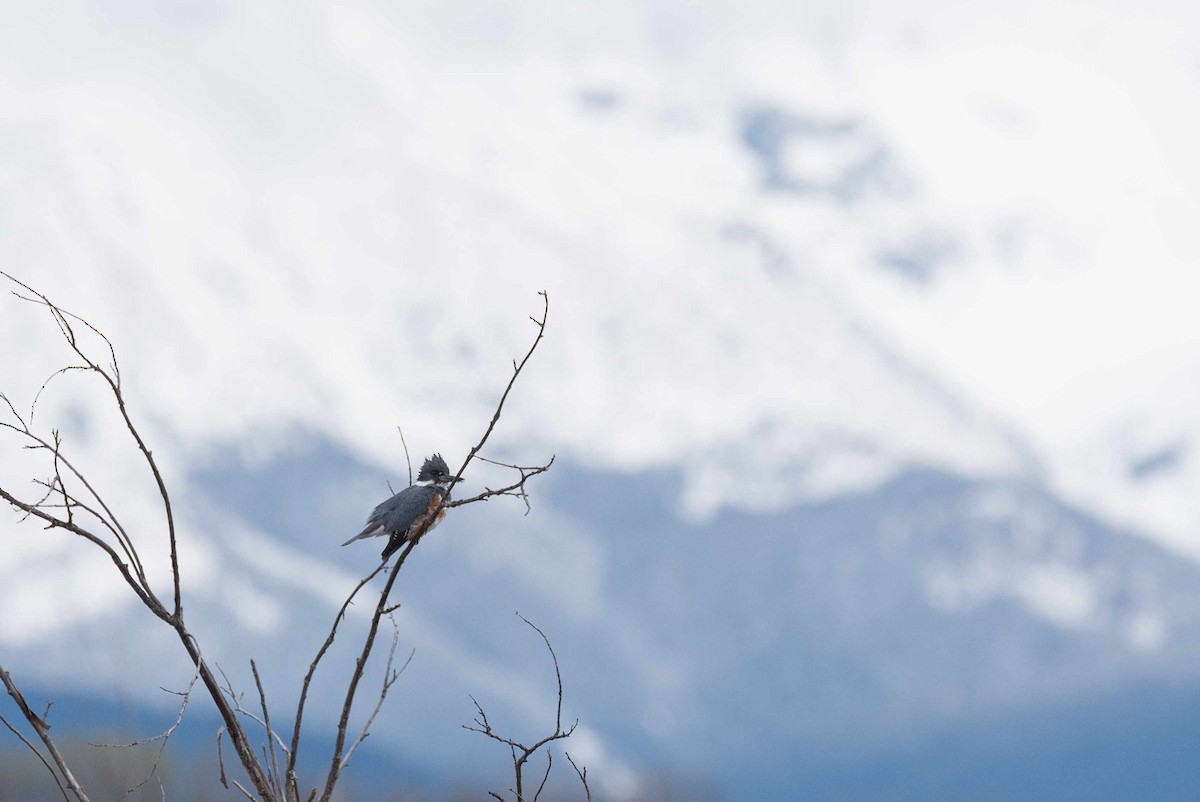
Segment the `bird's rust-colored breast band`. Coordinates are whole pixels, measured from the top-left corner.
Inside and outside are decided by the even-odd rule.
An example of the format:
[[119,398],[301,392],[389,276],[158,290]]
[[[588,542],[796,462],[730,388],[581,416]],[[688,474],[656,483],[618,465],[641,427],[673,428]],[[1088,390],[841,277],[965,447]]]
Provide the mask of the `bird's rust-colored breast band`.
[[418,517],[410,529],[410,536],[414,536],[422,534],[440,523],[446,512],[445,507],[439,510],[438,507],[442,500],[442,494],[435,494],[432,498],[428,508],[425,513]]

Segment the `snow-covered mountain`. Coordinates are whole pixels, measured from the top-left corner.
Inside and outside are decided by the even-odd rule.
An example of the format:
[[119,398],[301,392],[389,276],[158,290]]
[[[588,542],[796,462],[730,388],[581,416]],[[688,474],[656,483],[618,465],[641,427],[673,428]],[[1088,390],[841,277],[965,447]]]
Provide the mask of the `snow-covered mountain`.
[[[719,753],[769,779],[763,799],[817,776],[788,762],[892,756],[1002,717],[1099,706],[1142,687],[1194,688],[1200,474],[1200,326],[1194,317],[1200,74],[1194,45],[1200,13],[1178,5],[763,3],[450,4],[60,5],[5,9],[0,50],[0,264],[113,336],[130,400],[177,496],[190,609],[213,654],[255,654],[281,696],[290,694],[322,623],[370,560],[336,547],[404,472],[397,423],[416,453],[462,454],[477,438],[548,290],[551,325],[494,438],[495,454],[525,461],[560,456],[525,518],[520,505],[461,510],[418,553],[403,591],[402,641],[418,651],[399,702],[407,716],[379,738],[444,770],[460,752],[464,694],[493,698],[524,723],[546,705],[543,656],[510,612],[519,608],[554,635],[594,760],[612,795],[632,792],[643,772],[680,770],[713,777],[734,798],[754,797],[738,771],[712,768]],[[56,685],[108,696],[187,681],[179,656],[92,554],[11,516],[0,531],[0,656]],[[113,496],[162,576],[159,509],[135,450],[94,384],[68,374],[50,384],[36,414]],[[43,311],[11,297],[0,302],[0,388],[23,410],[68,355]],[[0,484],[21,489],[46,468],[0,439]],[[137,657],[111,635],[136,632]]]
[[[458,728],[471,714],[469,693],[514,730],[531,731],[552,717],[553,675],[539,643],[512,612],[530,614],[552,637],[563,666],[569,715],[585,722],[575,753],[587,755],[607,794],[636,794],[640,778],[666,772],[708,780],[732,798],[773,799],[851,787],[888,798],[889,788],[948,799],[993,791],[1042,795],[1057,782],[1068,798],[1120,799],[1130,786],[1094,779],[1112,757],[1076,756],[1088,770],[1072,783],[1057,774],[1031,780],[1019,767],[1084,743],[1118,744],[1130,727],[1148,728],[1169,744],[1192,731],[1166,716],[1139,720],[1173,694],[1185,694],[1169,711],[1192,709],[1199,665],[1192,646],[1200,635],[1200,569],[1140,537],[1108,527],[1024,481],[968,480],[940,472],[909,471],[873,491],[769,513],[727,510],[699,523],[678,516],[678,474],[593,472],[564,467],[543,485],[530,516],[492,505],[462,510],[416,556],[401,584],[400,650],[417,652],[372,739],[373,748],[432,774],[482,782],[502,758]],[[205,514],[216,570],[189,588],[189,607],[207,652],[244,688],[251,681],[239,658],[254,655],[283,716],[340,597],[354,583],[363,554],[331,548],[331,533],[362,508],[376,473],[327,443],[248,467],[231,457],[204,468],[192,480],[214,506]],[[160,704],[159,718],[170,718],[175,699],[152,689],[177,686],[188,674],[171,642],[141,610],[129,607],[98,622],[70,623],[5,654],[11,668],[38,677],[38,691],[66,688]],[[321,673],[309,718],[317,733],[333,719],[355,640],[345,635]],[[1185,761],[1157,768],[1159,789],[1192,789]],[[956,746],[978,773],[945,756],[948,733],[960,733]],[[1135,775],[1144,756],[1135,751],[1119,757]],[[80,652],[97,658],[95,672],[78,672]],[[872,763],[890,767],[890,778],[863,776]],[[1132,705],[1133,718],[1108,718]]]

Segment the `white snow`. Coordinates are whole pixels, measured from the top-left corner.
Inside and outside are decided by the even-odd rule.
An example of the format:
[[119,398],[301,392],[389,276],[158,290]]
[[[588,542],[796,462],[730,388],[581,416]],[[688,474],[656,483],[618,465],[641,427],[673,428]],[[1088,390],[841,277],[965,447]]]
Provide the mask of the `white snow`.
[[[580,462],[616,467],[679,466],[687,478],[684,509],[699,516],[733,500],[724,488],[744,468],[762,472],[756,495],[739,502],[769,506],[868,487],[910,462],[974,473],[1040,471],[1059,493],[1176,548],[1200,555],[1197,440],[1200,436],[1197,207],[1200,202],[1200,67],[1192,42],[1200,15],[1185,3],[910,5],[711,4],[687,11],[663,4],[592,7],[451,5],[417,12],[364,2],[293,12],[291,5],[113,13],[84,4],[17,12],[1,36],[0,255],[6,268],[92,318],[117,340],[130,395],[165,463],[180,466],[231,442],[249,454],[276,449],[296,429],[321,433],[378,463],[396,462],[395,444],[378,433],[398,420],[453,453],[466,447],[531,329],[523,316],[538,312],[537,289],[552,292],[550,333],[498,436],[531,452],[550,446]],[[881,147],[891,178],[856,201],[763,191],[761,165],[739,137],[749,107],[849,127],[846,138],[785,138],[781,168],[827,184]],[[47,373],[70,360],[50,327],[10,298],[0,316],[5,388],[23,405]],[[880,250],[933,241],[941,260],[919,284],[874,263]],[[101,420],[69,376],[45,400],[49,408]],[[69,443],[88,455],[105,455],[115,441],[90,435]],[[1130,467],[1167,448],[1177,456],[1149,475]]]

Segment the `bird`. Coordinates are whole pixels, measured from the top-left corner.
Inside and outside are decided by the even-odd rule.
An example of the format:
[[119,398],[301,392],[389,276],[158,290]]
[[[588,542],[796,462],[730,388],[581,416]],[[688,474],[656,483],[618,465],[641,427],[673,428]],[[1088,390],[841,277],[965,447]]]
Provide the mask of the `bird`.
[[395,494],[375,507],[361,532],[345,542],[343,546],[368,537],[388,536],[389,540],[382,553],[382,560],[386,560],[406,542],[435,528],[445,515],[444,502],[450,502],[452,486],[462,478],[452,476],[446,463],[440,454],[436,453],[424,461],[417,477],[417,483]]

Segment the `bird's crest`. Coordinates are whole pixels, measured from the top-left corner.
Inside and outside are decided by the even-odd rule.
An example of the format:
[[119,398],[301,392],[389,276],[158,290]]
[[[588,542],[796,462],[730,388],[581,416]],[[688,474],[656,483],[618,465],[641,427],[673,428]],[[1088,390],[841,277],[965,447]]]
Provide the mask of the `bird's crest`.
[[441,456],[442,455],[436,453],[424,461],[417,477],[417,481],[422,482],[435,481],[439,478],[449,476],[450,472],[447,464]]

